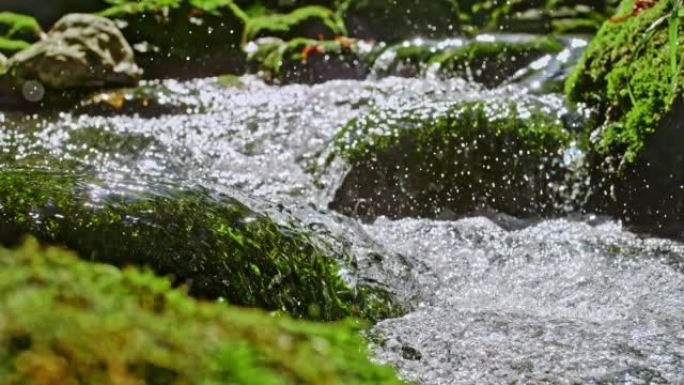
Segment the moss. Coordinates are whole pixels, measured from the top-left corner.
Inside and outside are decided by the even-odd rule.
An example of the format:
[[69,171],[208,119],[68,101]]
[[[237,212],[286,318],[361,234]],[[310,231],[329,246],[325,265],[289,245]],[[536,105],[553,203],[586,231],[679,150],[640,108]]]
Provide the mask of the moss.
[[241,72],[244,62],[244,57],[240,48],[241,40],[247,18],[243,11],[230,0],[146,0],[142,1],[115,1],[116,4],[99,14],[124,21],[125,26],[122,30],[126,38],[137,49],[136,60],[145,71],[145,76],[149,78],[170,77],[177,77],[181,78],[216,75],[228,72]]
[[376,59],[373,65],[373,71],[376,75],[385,76],[389,75],[414,76],[427,73],[461,77],[485,84],[488,87],[495,87],[535,60],[547,54],[555,54],[561,51],[564,47],[557,39],[549,37],[527,39],[521,37],[519,41],[496,41],[492,42],[470,41],[457,47],[442,46],[440,42],[417,40],[404,42],[388,48]]
[[[658,124],[671,108],[674,99],[671,84],[672,76],[669,65],[670,53],[666,23],[657,29],[653,37],[637,53],[636,51],[645,32],[657,20],[669,13],[670,5],[669,1],[660,1],[653,9],[644,11],[638,17],[631,17],[620,23],[607,22],[589,46],[583,58],[566,83],[566,92],[571,100],[578,102],[584,102],[598,109],[601,116],[606,116],[606,128],[601,133],[596,148],[600,153],[613,155],[623,160],[624,164],[635,162],[644,147],[646,139],[656,130]],[[619,15],[629,14],[634,1],[623,1]],[[684,42],[684,35],[679,31],[680,48]],[[684,75],[679,73],[680,85]],[[678,57],[683,58],[681,47]],[[630,89],[634,100],[629,96]]]
[[373,39],[392,43],[417,37],[430,38],[439,38],[457,35],[460,31],[460,18],[459,6],[457,0],[346,0],[341,3],[339,10],[347,26],[352,37],[367,39]]
[[[149,191],[150,187],[109,184],[80,175],[66,172],[20,171],[0,172],[0,241],[13,242],[24,234],[31,234],[46,242],[65,245],[89,259],[119,265],[133,264],[150,266],[159,273],[173,275],[179,283],[187,283],[193,295],[210,298],[223,297],[231,303],[289,312],[295,316],[333,320],[353,315],[377,320],[399,312],[387,291],[361,283],[353,287],[341,278],[340,269],[344,268],[353,274],[350,258],[336,252],[291,221],[279,225],[267,215],[254,212],[235,198],[199,189],[191,189],[155,184],[155,192],[135,192],[140,190]],[[128,150],[146,144],[139,141],[145,139],[132,137],[124,143],[116,144]]]
[[593,33],[597,31],[601,24],[613,11],[612,1],[564,0],[511,0],[488,0],[482,1],[460,0],[461,7],[468,15],[468,30],[473,33],[484,31],[500,32],[557,33]]
[[371,363],[368,358],[366,344],[358,334],[359,326],[351,321],[333,324],[318,324],[270,316],[261,312],[196,301],[180,290],[170,288],[170,282],[145,271],[129,268],[122,271],[110,266],[81,261],[68,252],[54,248],[41,249],[33,240],[14,250],[0,249],[0,377],[6,385],[33,384],[119,384],[292,385],[401,384],[391,368]]
[[39,24],[33,17],[9,12],[0,12],[0,53],[11,54],[20,51],[29,47],[31,42],[38,40],[43,32]]
[[297,38],[287,41],[275,38],[263,38],[249,44],[246,49],[248,53],[248,65],[251,71],[259,74],[264,80],[281,84],[294,83],[318,83],[333,79],[360,79],[365,77],[366,69],[360,62],[356,47],[353,41],[348,39],[324,40],[317,40],[306,38]]
[[295,10],[286,14],[267,14],[253,17],[248,20],[244,33],[243,42],[247,42],[255,39],[259,37],[268,36],[277,37],[285,39],[300,38],[324,38],[331,39],[337,36],[346,35],[346,30],[344,24],[331,9],[320,6],[306,6]]
[[392,217],[462,215],[490,208],[518,216],[533,216],[556,212],[556,203],[553,183],[562,180],[564,171],[558,159],[573,136],[565,130],[555,114],[533,101],[523,103],[524,97],[517,103],[494,99],[487,102],[466,102],[396,112],[380,110],[366,117],[350,122],[339,136],[336,155],[346,160],[351,167],[331,206],[346,213],[366,217],[385,215]]

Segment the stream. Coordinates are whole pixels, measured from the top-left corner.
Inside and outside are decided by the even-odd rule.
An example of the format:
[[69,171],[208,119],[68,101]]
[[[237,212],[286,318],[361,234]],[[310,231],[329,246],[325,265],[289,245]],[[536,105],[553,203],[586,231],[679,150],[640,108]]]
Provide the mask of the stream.
[[[329,206],[349,166],[338,160],[329,162],[329,153],[339,131],[347,122],[375,110],[399,110],[471,100],[531,100],[563,116],[568,114],[560,95],[537,92],[542,83],[561,76],[580,55],[587,41],[567,38],[567,49],[557,56],[540,58],[509,81],[490,90],[469,80],[428,75],[419,77],[378,76],[378,68],[366,80],[335,80],[315,85],[269,85],[252,75],[244,75],[228,85],[215,78],[147,81],[143,86],[158,96],[151,107],[115,114],[100,106],[84,105],[69,111],[26,114],[0,111],[0,159],[11,168],[57,169],[63,165],[93,173],[113,187],[128,190],[153,190],[160,182],[246,196],[255,207],[277,206],[333,242],[352,249],[362,274],[391,288],[410,308],[404,316],[379,322],[368,333],[375,359],[396,366],[403,377],[423,385],[480,384],[684,384],[684,243],[632,233],[617,220],[596,215],[571,213],[548,219],[523,219],[500,214],[467,217],[354,219],[337,212]],[[567,148],[566,158],[582,157],[572,148]]]

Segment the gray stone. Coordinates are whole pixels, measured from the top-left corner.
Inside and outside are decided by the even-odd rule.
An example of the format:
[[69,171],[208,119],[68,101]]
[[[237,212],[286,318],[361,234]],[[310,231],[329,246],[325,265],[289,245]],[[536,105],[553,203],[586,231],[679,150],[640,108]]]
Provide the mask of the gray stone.
[[46,39],[36,43],[29,48],[13,56],[9,62],[10,71],[21,81],[36,80],[50,88],[59,89],[82,87],[99,87],[107,85],[135,85],[142,72],[135,63],[133,51],[114,22],[106,18],[87,14],[70,14],[59,20],[48,33]]

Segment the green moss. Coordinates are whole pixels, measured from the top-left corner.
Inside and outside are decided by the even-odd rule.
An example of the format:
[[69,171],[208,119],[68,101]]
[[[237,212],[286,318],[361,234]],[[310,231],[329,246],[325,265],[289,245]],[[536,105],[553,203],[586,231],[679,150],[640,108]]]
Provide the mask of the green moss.
[[[668,37],[667,22],[656,28],[653,37],[640,47],[645,31],[670,11],[670,2],[660,0],[654,8],[643,12],[638,17],[629,17],[623,22],[606,22],[598,34],[589,46],[583,58],[566,83],[566,92],[571,100],[578,102],[584,102],[598,109],[601,116],[606,116],[605,129],[601,131],[596,148],[600,153],[614,155],[623,160],[623,165],[634,162],[644,148],[646,139],[655,131],[659,123],[671,108],[675,96],[672,91],[672,75],[670,71],[670,47]],[[630,15],[633,4],[633,0],[622,2],[619,15]],[[684,36],[680,27],[678,56],[683,59]],[[676,96],[681,96],[681,90],[677,90]],[[680,85],[684,75],[680,73]]]
[[246,14],[230,0],[146,0],[142,1],[115,1],[113,6],[101,12],[103,16],[123,20],[125,25],[122,30],[127,40],[137,49],[136,60],[145,71],[145,76],[150,78],[167,77],[187,77],[217,75],[228,72],[240,72],[244,63],[244,57],[240,48],[241,40],[247,19]]
[[497,86],[535,60],[545,55],[559,53],[564,47],[557,39],[549,37],[532,38],[520,37],[518,41],[511,41],[500,40],[492,42],[476,41],[470,41],[458,46],[444,47],[440,41],[425,41],[418,39],[397,44],[386,49],[375,61],[373,65],[373,71],[376,75],[385,76],[389,75],[410,76],[422,75],[427,73],[468,78],[474,81],[482,83],[489,87]]
[[546,38],[536,38],[530,41],[512,42],[501,41],[495,42],[473,42],[463,47],[445,51],[436,55],[429,61],[429,65],[438,65],[440,72],[453,76],[470,76],[476,81],[484,84],[490,88],[498,85],[535,60],[547,54],[555,54],[563,50],[563,46],[557,39],[548,37]]
[[371,363],[368,358],[366,344],[358,334],[358,326],[351,321],[335,324],[317,324],[270,316],[261,312],[228,307],[222,304],[197,302],[182,291],[170,288],[170,282],[145,271],[134,269],[120,270],[110,266],[81,261],[68,252],[54,248],[42,249],[32,240],[15,250],[0,249],[0,377],[5,385],[42,384],[115,384],[294,385],[401,384],[392,369]]
[[461,7],[467,14],[468,30],[473,33],[484,31],[500,32],[559,33],[593,33],[597,31],[601,24],[614,10],[609,1],[567,0],[488,0],[482,1],[460,0]]
[[[355,78],[364,73],[359,68],[357,61],[359,57],[354,45],[349,46],[344,44],[339,40],[317,40],[306,38],[297,38],[287,41],[275,38],[262,38],[247,45],[249,70],[259,74],[264,80],[282,84],[294,82],[303,83],[316,83],[333,78]],[[328,73],[333,77],[327,78]]]
[[247,22],[244,33],[243,42],[247,42],[263,36],[268,36],[277,37],[285,39],[300,38],[318,38],[320,35],[326,38],[330,39],[336,36],[346,35],[346,31],[343,21],[331,10],[321,6],[306,6],[295,10],[287,14],[266,14],[250,18]]
[[38,40],[43,32],[39,24],[33,17],[9,12],[0,12],[0,53],[12,54],[16,52],[20,51],[29,47],[31,42]]
[[408,216],[438,216],[448,214],[465,214],[489,208],[520,216],[534,216],[555,212],[556,199],[553,184],[565,178],[559,157],[572,138],[554,113],[535,103],[519,97],[519,102],[495,101],[467,102],[394,112],[381,110],[349,123],[339,136],[336,155],[346,160],[352,167],[336,196],[333,206],[349,214],[362,216],[385,215],[396,217]]
[[[47,242],[65,245],[89,259],[119,265],[134,264],[152,267],[156,272],[174,275],[178,283],[187,283],[194,295],[211,298],[222,297],[234,304],[286,311],[298,317],[332,320],[353,315],[369,319],[378,319],[395,314],[399,311],[386,291],[362,283],[353,287],[342,279],[339,270],[343,267],[353,274],[349,257],[335,253],[324,243],[314,238],[292,221],[282,224],[277,223],[267,215],[256,213],[234,198],[200,189],[187,189],[155,184],[156,192],[138,192],[142,186],[113,185],[68,172],[19,171],[0,172],[0,240],[11,241],[29,233]],[[144,145],[139,137],[120,144],[130,150],[131,146]],[[141,190],[149,191],[151,185]]]

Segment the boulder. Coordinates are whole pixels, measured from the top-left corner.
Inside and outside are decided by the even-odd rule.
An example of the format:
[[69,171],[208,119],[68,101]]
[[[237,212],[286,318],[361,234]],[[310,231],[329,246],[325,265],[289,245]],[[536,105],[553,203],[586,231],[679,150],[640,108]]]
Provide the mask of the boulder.
[[681,69],[683,50],[681,22],[677,33],[678,45],[670,36],[670,20],[674,13],[670,1],[658,1],[653,8],[644,10],[633,16],[634,1],[624,0],[613,22],[606,22],[589,46],[582,60],[566,83],[566,93],[572,101],[583,103],[595,109],[597,121],[591,134],[593,184],[596,186],[591,209],[605,212],[623,218],[626,223],[645,231],[671,236],[684,237],[684,232],[684,151],[682,110],[684,106],[684,74]]
[[363,39],[370,39],[389,42],[396,42],[417,37],[430,38],[438,38],[458,35],[460,31],[459,6],[457,0],[345,0],[339,8],[351,37]]
[[0,371],[4,385],[37,384],[201,384],[264,385],[288,384],[311,385],[402,385],[392,368],[374,363],[369,359],[367,344],[360,335],[360,326],[352,321],[322,324],[302,321],[214,302],[202,302],[190,297],[182,290],[172,289],[168,280],[135,268],[120,270],[111,266],[79,260],[70,252],[55,248],[41,248],[32,240],[15,249],[0,249],[0,342]]
[[564,195],[570,172],[563,155],[572,148],[573,133],[565,129],[561,112],[540,98],[515,95],[482,93],[481,98],[463,101],[430,103],[424,106],[394,110],[380,108],[366,116],[351,121],[339,135],[334,157],[342,159],[349,169],[337,190],[330,208],[364,219],[371,219],[383,215],[393,218],[410,217],[452,218],[467,215],[501,212],[521,217],[538,217],[563,212],[570,203]]
[[[174,276],[176,284],[186,284],[191,294],[203,298],[222,298],[233,304],[287,312],[297,318],[336,320],[351,316],[375,320],[399,314],[402,310],[387,290],[378,285],[358,279],[350,256],[337,251],[289,218],[280,219],[273,213],[256,211],[245,204],[246,199],[201,188],[187,188],[165,183],[138,181],[131,188],[92,177],[75,166],[73,161],[54,161],[35,155],[32,162],[47,163],[54,171],[26,169],[41,167],[39,163],[17,165],[14,159],[3,163],[10,168],[0,172],[0,243],[12,245],[29,233],[44,242],[66,246],[88,259],[120,266],[131,265],[147,266],[160,274]],[[133,135],[123,140],[100,129],[82,130],[73,140],[75,149],[105,146],[115,153],[140,152],[149,144],[148,139]]]
[[418,39],[397,44],[389,47],[378,56],[372,67],[372,73],[377,76],[405,76],[409,77],[428,74],[435,74],[445,77],[460,77],[483,84],[489,88],[498,86],[534,61],[546,55],[556,55],[565,48],[560,41],[551,37],[539,37],[518,36],[507,39],[501,38],[491,41],[456,39],[451,42]]
[[21,81],[37,81],[50,88],[61,89],[88,87],[100,87],[108,85],[135,85],[141,73],[134,60],[134,53],[119,30],[111,20],[98,16],[83,14],[72,14],[64,17],[57,22],[48,33],[46,38],[12,57],[9,62],[9,71]]

